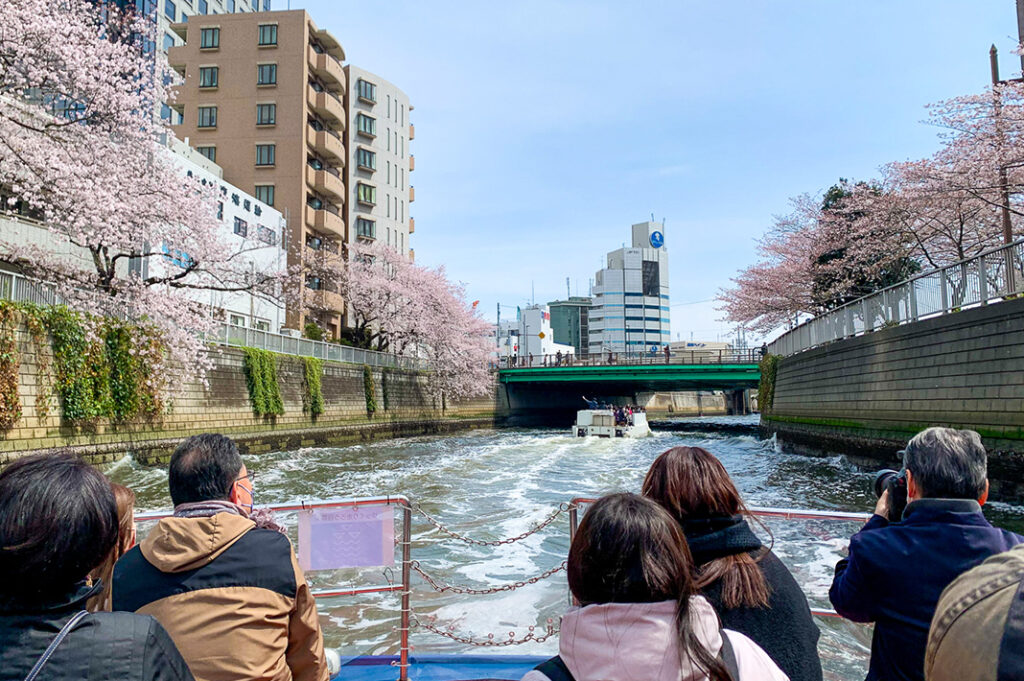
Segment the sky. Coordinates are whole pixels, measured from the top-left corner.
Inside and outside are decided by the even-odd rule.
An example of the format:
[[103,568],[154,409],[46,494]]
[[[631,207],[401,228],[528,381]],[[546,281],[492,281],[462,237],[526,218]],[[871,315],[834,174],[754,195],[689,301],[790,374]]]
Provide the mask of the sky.
[[[629,240],[631,223],[662,219],[670,261],[672,339],[727,340],[734,326],[722,321],[714,299],[738,271],[756,260],[756,243],[797,194],[822,192],[839,179],[868,179],[888,162],[926,157],[938,148],[938,130],[925,122],[927,103],[982,90],[990,80],[988,49],[993,42],[1000,50],[1002,77],[1020,76],[1014,0],[740,0],[483,2],[290,0],[341,41],[349,62],[382,76],[409,94],[413,107],[416,200],[409,210],[417,225],[411,240],[418,264],[443,265],[492,322],[501,303],[503,320],[514,315],[516,306],[562,298],[586,292],[608,253]],[[274,9],[287,9],[289,0],[274,0]]]

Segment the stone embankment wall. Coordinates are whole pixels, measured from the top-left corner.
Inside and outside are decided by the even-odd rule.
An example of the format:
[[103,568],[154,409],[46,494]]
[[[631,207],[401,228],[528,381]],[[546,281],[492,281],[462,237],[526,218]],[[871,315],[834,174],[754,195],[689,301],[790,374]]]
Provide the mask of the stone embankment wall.
[[994,493],[1000,498],[1024,499],[1024,299],[1001,302],[836,342],[779,360],[771,409],[762,409],[762,424],[786,445],[807,452],[826,451],[850,453],[895,466],[900,462],[896,453],[909,438],[926,427],[938,425],[972,429],[980,432],[990,453],[989,471]]
[[[439,432],[467,427],[492,425],[498,413],[493,389],[485,398],[440,405],[429,395],[424,374],[405,370],[373,368],[377,410],[372,417],[367,416],[363,365],[325,363],[321,381],[325,410],[315,421],[304,409],[304,366],[302,358],[276,355],[277,376],[284,406],[283,416],[255,417],[250,404],[241,349],[212,348],[214,367],[207,376],[208,386],[192,380],[184,385],[163,415],[156,418],[116,424],[105,420],[73,425],[62,420],[56,396],[51,398],[50,414],[41,416],[36,399],[51,392],[46,377],[41,377],[37,349],[24,329],[16,330],[20,364],[18,384],[23,414],[11,429],[0,433],[0,465],[33,451],[69,448],[97,462],[116,460],[128,452],[140,460],[155,461],[167,458],[183,437],[202,432],[222,432],[235,438],[243,452],[251,453],[303,447],[341,444],[362,440]],[[52,365],[52,357],[42,357],[43,365]]]
[[660,415],[693,416],[726,415],[728,410],[724,394],[717,392],[658,392],[650,395],[643,404],[648,412]]

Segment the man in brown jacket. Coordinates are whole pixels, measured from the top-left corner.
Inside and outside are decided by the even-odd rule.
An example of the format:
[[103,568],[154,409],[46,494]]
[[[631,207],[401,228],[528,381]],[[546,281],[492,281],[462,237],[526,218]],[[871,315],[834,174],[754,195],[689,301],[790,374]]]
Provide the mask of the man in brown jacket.
[[248,516],[252,509],[252,480],[233,441],[223,435],[205,434],[189,438],[174,451],[169,468],[169,488],[175,508],[174,517],[162,519],[142,542],[118,561],[113,575],[113,608],[154,616],[170,634],[198,681],[328,681],[328,671],[316,606],[287,537],[276,530],[259,528]]

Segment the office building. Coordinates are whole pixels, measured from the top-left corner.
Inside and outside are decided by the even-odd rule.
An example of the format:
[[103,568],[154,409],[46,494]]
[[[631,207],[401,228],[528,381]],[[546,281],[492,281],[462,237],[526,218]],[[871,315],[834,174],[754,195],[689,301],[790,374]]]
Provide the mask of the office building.
[[589,314],[589,354],[606,352],[634,354],[656,352],[670,342],[669,272],[663,225],[655,222],[645,222],[632,225],[632,246],[607,253],[607,267],[597,272],[593,291],[594,301]]
[[567,300],[548,302],[550,311],[552,332],[554,342],[562,344],[571,345],[578,356],[586,356],[589,351],[589,310],[593,301],[590,297],[571,296]]
[[344,256],[342,246],[346,241],[346,113],[344,103],[347,79],[341,63],[346,56],[339,42],[327,31],[318,29],[304,10],[207,15],[195,14],[169,27],[184,43],[168,49],[169,62],[185,79],[172,106],[182,118],[176,129],[177,136],[223,169],[225,179],[281,212],[287,221],[288,261],[291,266],[306,268],[304,304],[288,310],[288,327],[299,329],[312,319],[331,337],[338,337],[343,321],[344,305],[335,282],[322,275],[324,261]]
[[378,241],[412,259],[414,254],[409,237],[415,230],[410,211],[414,196],[410,172],[416,167],[409,147],[414,135],[414,128],[408,118],[413,107],[405,93],[383,78],[350,64],[344,68],[349,85],[346,97],[349,184],[348,207],[349,243]]

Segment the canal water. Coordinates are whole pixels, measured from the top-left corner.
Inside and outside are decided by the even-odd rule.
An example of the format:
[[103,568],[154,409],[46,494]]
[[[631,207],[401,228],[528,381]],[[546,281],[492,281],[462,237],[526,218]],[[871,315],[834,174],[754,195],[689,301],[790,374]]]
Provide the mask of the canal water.
[[[405,494],[421,509],[451,529],[474,540],[493,541],[523,534],[573,497],[594,497],[610,491],[638,491],[646,470],[658,453],[677,445],[703,446],[721,458],[749,505],[863,511],[873,509],[872,476],[839,455],[820,459],[783,453],[773,441],[723,430],[658,432],[642,440],[577,439],[558,429],[471,430],[457,435],[420,437],[335,448],[312,448],[247,457],[247,466],[254,473],[258,504],[322,498]],[[495,642],[515,637],[539,636],[567,608],[568,594],[564,571],[518,589],[482,595],[436,592],[424,579],[414,576],[412,602],[419,624],[411,635],[415,653],[486,652],[501,654],[552,654],[557,651],[557,636],[523,645],[485,649],[427,630],[424,623],[458,638]],[[568,516],[562,515],[543,530],[514,543],[494,547],[465,543],[440,532],[420,514],[413,520],[413,557],[436,582],[481,590],[525,581],[561,564],[568,552]],[[829,607],[827,593],[834,566],[857,522],[772,520],[757,530],[791,569],[814,606]],[[389,593],[357,597],[324,599],[320,604],[326,644],[346,655],[397,653],[398,597]],[[871,628],[832,618],[818,619],[823,634],[819,647],[827,679],[858,680],[865,676]],[[107,468],[112,478],[136,490],[139,511],[169,508],[165,469],[124,460]],[[393,575],[378,568],[309,574],[313,586],[383,583]],[[990,503],[985,510],[994,523],[1019,531],[1024,527],[1024,507]],[[756,423],[756,416],[692,419],[702,427]]]

